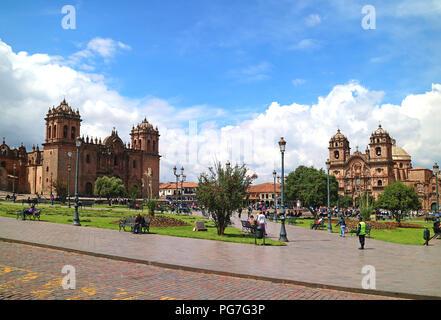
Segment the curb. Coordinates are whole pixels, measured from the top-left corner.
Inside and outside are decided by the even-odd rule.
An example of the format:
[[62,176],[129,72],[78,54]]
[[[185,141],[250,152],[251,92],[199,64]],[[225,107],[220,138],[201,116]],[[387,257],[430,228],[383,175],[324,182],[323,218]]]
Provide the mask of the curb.
[[364,289],[317,283],[305,282],[296,280],[292,280],[259,276],[237,273],[205,269],[201,268],[184,266],[159,262],[118,256],[99,253],[55,246],[19,240],[4,238],[0,237],[0,241],[28,245],[38,247],[70,252],[80,254],[102,258],[154,266],[163,268],[208,274],[212,274],[247,279],[266,281],[274,283],[295,285],[319,289],[324,289],[355,293],[373,295],[378,295],[380,301],[382,297],[390,297],[400,299],[423,300],[441,300],[441,296],[430,296],[407,293]]

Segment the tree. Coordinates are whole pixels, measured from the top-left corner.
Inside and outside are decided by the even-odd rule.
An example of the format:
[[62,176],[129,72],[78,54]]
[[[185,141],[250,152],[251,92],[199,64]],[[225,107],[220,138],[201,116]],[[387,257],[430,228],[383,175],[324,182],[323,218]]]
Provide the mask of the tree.
[[104,176],[96,179],[95,186],[94,195],[108,199],[110,206],[110,199],[116,197],[123,197],[127,194],[123,183],[121,179],[114,177],[110,178],[106,176]]
[[[305,206],[310,207],[327,206],[327,173],[322,169],[318,170],[313,167],[299,166],[287,176],[285,184],[285,193],[287,199],[293,201],[300,200]],[[331,205],[336,205],[338,198],[338,184],[334,176],[330,175],[329,179],[330,183],[330,199]]]
[[337,203],[338,204],[336,204],[338,208],[342,208],[346,209],[353,206],[353,201],[352,197],[348,196],[343,196],[339,194],[338,196]]
[[140,197],[140,193],[137,187],[136,186],[132,186],[130,189],[129,193],[129,197],[134,201],[136,201],[136,199]]
[[385,187],[383,193],[379,195],[377,200],[373,206],[377,209],[385,209],[390,211],[395,219],[400,226],[400,222],[403,215],[410,210],[418,210],[422,207],[417,194],[412,186],[405,186],[401,181],[397,181]]
[[223,168],[220,162],[216,162],[215,168],[210,167],[208,173],[202,173],[198,179],[199,182],[196,194],[199,204],[205,208],[216,226],[218,235],[223,235],[226,227],[230,224],[230,220],[232,213],[242,207],[244,199],[247,195],[247,190],[251,183],[257,176],[251,176],[247,175],[247,169],[245,165],[227,166]]
[[54,184],[54,187],[57,195],[60,199],[60,201],[64,203],[67,197],[68,192],[66,183],[60,180],[56,180]]
[[156,199],[149,199],[148,201],[147,199],[146,205],[148,209],[150,215],[154,216],[155,212],[155,208],[156,209],[158,204]]

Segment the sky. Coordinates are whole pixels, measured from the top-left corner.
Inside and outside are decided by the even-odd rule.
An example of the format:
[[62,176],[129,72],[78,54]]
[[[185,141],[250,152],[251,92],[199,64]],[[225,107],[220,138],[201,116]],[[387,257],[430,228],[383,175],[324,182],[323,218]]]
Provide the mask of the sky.
[[115,127],[123,141],[130,142],[129,130],[145,118],[160,130],[161,182],[174,181],[172,166],[184,167],[189,181],[193,181],[215,161],[244,163],[259,176],[258,182],[272,181],[272,170],[280,171],[281,161],[277,143],[282,136],[286,139],[285,172],[293,171],[299,164],[322,168],[328,156],[328,143],[339,127],[350,142],[352,150],[365,151],[371,133],[381,124],[412,157],[413,165],[432,168],[434,162],[441,161],[440,119],[441,103],[441,2],[436,0],[416,1],[313,0],[197,1],[45,1],[3,0],[0,4],[0,134],[10,146],[23,144],[29,149],[44,141],[44,116],[49,108],[60,103],[63,98],[75,109],[79,109],[82,119],[82,134],[104,139]]

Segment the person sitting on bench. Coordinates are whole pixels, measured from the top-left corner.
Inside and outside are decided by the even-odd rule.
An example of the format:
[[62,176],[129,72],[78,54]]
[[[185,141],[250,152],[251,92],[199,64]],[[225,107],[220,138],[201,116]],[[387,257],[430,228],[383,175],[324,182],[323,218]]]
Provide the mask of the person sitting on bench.
[[320,225],[323,219],[321,216],[316,222],[315,220],[315,222],[311,228],[317,230],[317,229]]
[[144,218],[138,213],[135,218],[134,233],[136,234],[141,233],[143,224],[145,223]]

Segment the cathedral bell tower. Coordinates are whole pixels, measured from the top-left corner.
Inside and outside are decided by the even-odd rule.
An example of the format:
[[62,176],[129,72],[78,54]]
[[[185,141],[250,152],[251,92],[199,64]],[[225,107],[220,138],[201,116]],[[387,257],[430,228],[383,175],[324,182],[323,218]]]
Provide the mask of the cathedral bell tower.
[[344,165],[346,161],[350,155],[350,149],[349,142],[345,136],[340,132],[340,129],[338,129],[336,134],[330,139],[329,144],[329,159],[331,163],[331,166],[340,165]]
[[377,130],[373,132],[370,138],[370,145],[369,143],[370,150],[369,155],[370,153],[370,160],[374,162],[388,162],[392,161],[392,148],[393,144],[392,140],[387,131],[384,130],[380,124]]
[[[45,118],[46,124],[46,135],[43,152],[42,171],[42,178],[41,189],[44,195],[56,194],[55,186],[57,182],[63,183],[67,185],[69,166],[72,172],[75,172],[75,163],[76,151],[75,140],[80,134],[80,128],[81,118],[78,110],[74,111],[64,99],[58,107],[49,109]],[[72,194],[72,183],[70,186]]]
[[152,125],[145,119],[135,127],[133,127],[130,134],[131,138],[132,149],[139,150],[154,155],[158,155],[159,145],[158,147],[159,139],[159,133],[158,128],[154,129]]

